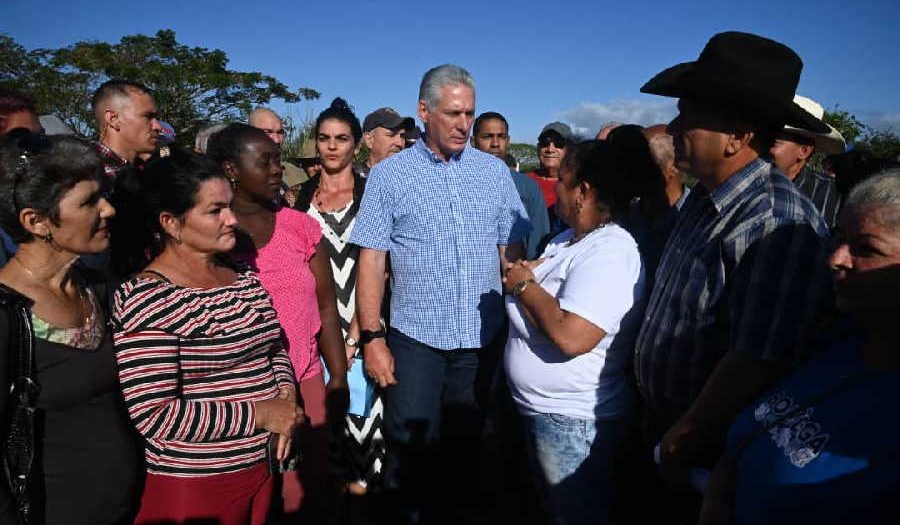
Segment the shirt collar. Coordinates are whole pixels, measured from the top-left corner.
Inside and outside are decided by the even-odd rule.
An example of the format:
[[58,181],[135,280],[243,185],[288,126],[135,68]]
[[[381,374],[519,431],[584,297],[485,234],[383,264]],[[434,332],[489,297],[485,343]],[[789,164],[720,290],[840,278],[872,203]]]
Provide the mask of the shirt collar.
[[107,145],[99,141],[95,143],[98,151],[101,155],[105,159],[124,166],[129,163],[120,157],[114,150]]
[[[435,163],[444,163],[446,162],[443,157],[432,151],[426,144],[426,134],[423,134],[419,140],[417,140],[414,146],[421,154]],[[450,157],[449,161],[459,161],[468,149],[471,146],[467,144],[464,149]]]
[[742,194],[751,186],[756,183],[760,175],[764,173],[767,175],[771,172],[772,165],[759,157],[749,163],[729,178],[721,185],[710,193],[709,197],[716,210],[720,213],[741,197]]
[[804,166],[794,179],[793,183],[798,186],[802,185],[805,181],[809,173],[808,167]]
[[684,204],[687,198],[691,191],[690,187],[684,184],[682,185],[683,189],[682,194],[674,204],[674,208],[679,211],[680,211]]

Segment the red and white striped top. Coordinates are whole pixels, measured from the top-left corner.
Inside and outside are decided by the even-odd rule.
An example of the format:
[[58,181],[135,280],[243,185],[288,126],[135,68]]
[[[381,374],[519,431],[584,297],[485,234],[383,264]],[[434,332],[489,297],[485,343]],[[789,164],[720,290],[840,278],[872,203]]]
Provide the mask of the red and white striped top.
[[242,272],[231,285],[210,289],[185,288],[162,280],[136,277],[125,283],[116,291],[114,302],[114,339],[120,383],[131,419],[144,439],[148,472],[184,477],[233,472],[252,466],[266,459],[269,432],[255,429],[254,401],[276,398],[280,386],[294,386],[294,373],[281,339],[281,328],[268,295],[255,277]]

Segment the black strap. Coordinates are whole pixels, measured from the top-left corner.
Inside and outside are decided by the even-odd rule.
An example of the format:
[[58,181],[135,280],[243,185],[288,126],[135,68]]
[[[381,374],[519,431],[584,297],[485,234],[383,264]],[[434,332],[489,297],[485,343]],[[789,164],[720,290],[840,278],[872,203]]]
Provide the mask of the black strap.
[[25,523],[29,523],[32,509],[29,494],[29,486],[35,464],[36,450],[35,424],[37,405],[37,397],[40,390],[37,380],[35,361],[35,344],[30,309],[31,300],[0,283],[0,304],[6,311],[9,324],[9,348],[5,349],[9,354],[10,362],[10,416],[8,427],[4,429],[4,438],[2,462],[7,483],[16,503],[19,518]]

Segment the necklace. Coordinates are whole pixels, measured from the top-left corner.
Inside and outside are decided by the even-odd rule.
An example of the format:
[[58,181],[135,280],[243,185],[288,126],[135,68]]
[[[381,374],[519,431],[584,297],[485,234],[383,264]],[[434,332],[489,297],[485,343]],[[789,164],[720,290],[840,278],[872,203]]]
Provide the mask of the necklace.
[[14,256],[13,255],[12,259],[17,262],[20,266],[32,279],[36,280],[38,279],[32,270],[25,265],[18,257]]
[[[76,288],[76,294],[83,312],[82,315],[83,319],[82,328],[93,324],[95,319],[95,310],[89,289],[83,288],[80,284],[80,280],[76,279],[73,280],[73,284]],[[13,255],[12,259],[15,260],[31,279],[42,284],[49,284],[49,282],[41,279],[36,276],[33,270],[29,268],[17,257]],[[77,258],[76,258],[69,265],[73,264]]]
[[575,244],[586,237],[590,234],[597,230],[605,227],[610,222],[603,222],[595,226],[578,235],[575,235],[568,241],[567,246],[571,246]]

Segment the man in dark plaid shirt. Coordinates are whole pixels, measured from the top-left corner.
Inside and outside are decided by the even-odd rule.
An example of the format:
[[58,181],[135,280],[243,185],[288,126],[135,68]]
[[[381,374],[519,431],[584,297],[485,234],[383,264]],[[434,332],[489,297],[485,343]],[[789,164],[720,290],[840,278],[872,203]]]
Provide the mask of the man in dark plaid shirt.
[[111,80],[101,85],[94,94],[92,102],[99,135],[97,148],[104,162],[105,174],[113,180],[123,168],[135,162],[143,154],[153,154],[156,150],[162,128],[157,116],[157,108],[150,90],[141,84],[124,80]]
[[658,429],[654,439],[661,437],[660,468],[664,476],[684,471],[682,467],[708,465],[715,460],[728,427],[737,412],[798,361],[830,288],[826,262],[828,229],[817,210],[777,168],[761,158],[767,153],[775,134],[785,123],[821,131],[820,121],[792,102],[802,65],[798,56],[783,44],[745,33],[722,33],[712,38],[697,61],[669,68],[645,84],[641,91],[679,98],[679,115],[669,124],[678,167],[700,180],[682,209],[661,260],[636,347],[636,374],[647,405],[650,426]]

